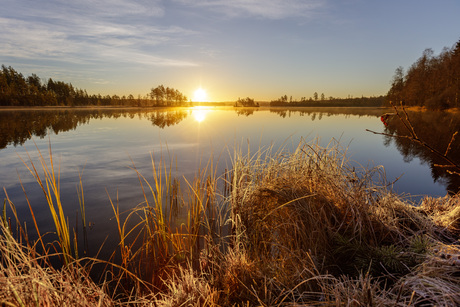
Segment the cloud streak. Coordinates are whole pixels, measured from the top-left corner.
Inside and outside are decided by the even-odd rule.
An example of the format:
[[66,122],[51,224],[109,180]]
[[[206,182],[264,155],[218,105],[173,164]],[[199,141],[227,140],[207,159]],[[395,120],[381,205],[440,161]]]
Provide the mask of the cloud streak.
[[160,26],[155,23],[155,18],[163,17],[164,11],[157,1],[142,1],[110,0],[68,2],[63,0],[49,1],[45,3],[34,1],[8,1],[7,9],[0,15],[0,42],[0,53],[4,56],[35,60],[51,59],[64,61],[76,64],[84,64],[109,61],[139,63],[142,59],[144,65],[163,66],[193,66],[197,64],[181,59],[175,59],[168,55],[163,55],[157,50],[158,46],[177,44],[184,36],[195,35],[193,31],[176,26]]
[[281,19],[293,17],[311,17],[327,5],[325,0],[234,0],[230,1],[226,0],[176,0],[177,2],[194,7],[206,8],[215,12],[220,13],[232,18],[243,17],[255,17],[273,19]]

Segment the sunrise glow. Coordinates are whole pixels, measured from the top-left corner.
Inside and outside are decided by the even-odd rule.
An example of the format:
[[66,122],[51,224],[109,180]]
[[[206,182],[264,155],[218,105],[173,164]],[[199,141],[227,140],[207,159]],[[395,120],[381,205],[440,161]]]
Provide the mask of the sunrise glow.
[[196,89],[194,93],[193,100],[195,102],[203,102],[207,101],[207,94],[205,90],[200,87],[201,88]]

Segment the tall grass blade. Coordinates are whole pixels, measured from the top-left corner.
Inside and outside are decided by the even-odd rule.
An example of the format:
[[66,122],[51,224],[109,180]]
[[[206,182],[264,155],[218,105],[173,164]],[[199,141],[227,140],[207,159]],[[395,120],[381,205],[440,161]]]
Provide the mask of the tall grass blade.
[[49,163],[45,158],[38,147],[35,142],[39,160],[43,174],[41,176],[28,152],[27,153],[29,164],[20,157],[23,163],[35,179],[40,186],[43,193],[46,199],[48,207],[52,216],[58,238],[58,245],[62,251],[63,263],[67,266],[75,257],[72,250],[72,243],[69,226],[65,216],[61,201],[59,177],[59,169],[56,174],[51,148],[51,144],[49,144]]

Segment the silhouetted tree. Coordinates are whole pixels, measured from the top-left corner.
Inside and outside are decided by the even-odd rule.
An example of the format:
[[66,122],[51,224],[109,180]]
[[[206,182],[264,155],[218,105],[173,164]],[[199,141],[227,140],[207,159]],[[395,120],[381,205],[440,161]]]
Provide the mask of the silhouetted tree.
[[318,93],[316,92],[314,92],[313,97],[313,98],[316,102],[318,99]]
[[402,93],[403,95],[404,81],[404,70],[402,66],[399,66],[395,71],[391,85],[391,87],[387,95],[388,100],[392,101],[401,102],[403,98]]
[[426,49],[418,60],[410,66],[405,75],[404,75],[402,67],[398,67],[395,72],[388,95],[388,100],[397,103],[403,101],[406,105],[415,106],[425,106],[431,109],[443,109],[453,107],[459,107],[458,94],[460,91],[460,40],[451,48],[444,48],[438,56],[434,56],[433,49]]
[[248,97],[246,98],[242,98],[244,99],[238,98],[238,99],[235,105],[235,106],[252,107],[257,107],[259,106],[258,102],[257,105],[254,101],[254,99]]

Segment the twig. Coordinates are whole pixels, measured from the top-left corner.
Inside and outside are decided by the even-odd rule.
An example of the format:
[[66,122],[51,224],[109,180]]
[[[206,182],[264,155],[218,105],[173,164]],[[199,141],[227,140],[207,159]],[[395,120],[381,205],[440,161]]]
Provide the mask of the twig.
[[[401,107],[405,115],[406,119],[409,124],[409,126],[411,130],[410,130],[415,139],[418,139],[418,136],[416,134],[412,124],[410,121],[409,117],[401,101]],[[395,107],[396,112],[398,113],[396,109]]]
[[409,118],[407,112],[405,111],[401,101],[401,105],[403,109],[406,116],[406,118],[411,128],[409,128],[409,127],[406,123],[402,118],[398,111],[396,106],[390,101],[391,106],[395,109],[396,114],[400,120],[404,125],[406,128],[411,134],[414,139],[418,139],[418,138],[412,126],[410,121],[407,119]]
[[444,154],[446,157],[451,148],[451,146],[455,138],[458,133],[458,131],[456,131],[452,136],[447,148],[445,153]]

